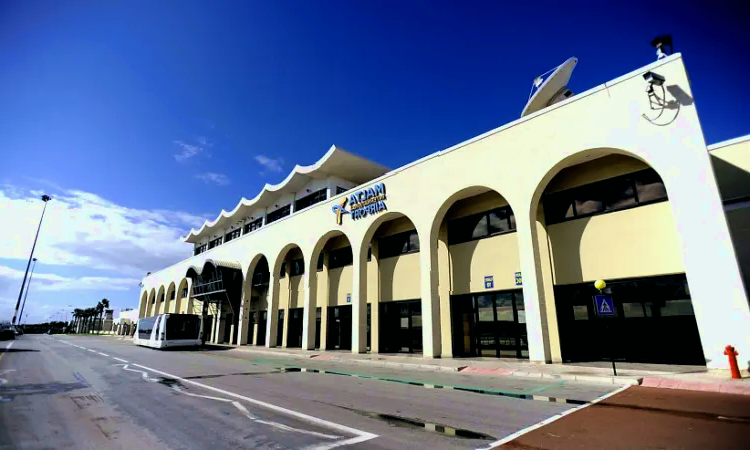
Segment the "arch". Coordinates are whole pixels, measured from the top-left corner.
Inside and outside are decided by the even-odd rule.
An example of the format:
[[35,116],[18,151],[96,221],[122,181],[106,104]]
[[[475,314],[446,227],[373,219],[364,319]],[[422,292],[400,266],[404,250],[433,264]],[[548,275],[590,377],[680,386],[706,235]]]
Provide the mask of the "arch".
[[626,149],[610,147],[593,147],[577,151],[541,170],[541,175],[538,182],[535,185],[534,191],[526,198],[530,198],[529,210],[532,215],[531,219],[534,219],[540,199],[549,184],[556,175],[566,168],[575,166],[607,156],[614,154],[626,156],[638,160],[654,170],[664,182],[668,195],[670,191],[668,184],[660,170],[657,169],[652,162],[645,159],[635,152]]
[[282,248],[277,254],[275,260],[274,258],[273,270],[271,271],[272,277],[277,277],[279,276],[282,263],[284,262],[287,255],[292,249],[298,248],[303,255],[303,261],[304,259],[304,253],[301,246],[295,243],[288,243],[282,247]]
[[257,253],[250,261],[247,267],[243,289],[242,310],[240,328],[240,345],[265,345],[266,323],[263,318],[263,311],[267,312],[269,306],[268,295],[270,275],[268,260],[263,253]]
[[[167,313],[178,312],[174,308],[177,301],[175,289],[176,289],[175,283],[173,280],[169,285],[166,290],[164,308],[163,312]],[[173,300],[171,299],[173,291],[175,294],[175,299]]]
[[[534,266],[527,266],[535,281],[532,289],[538,292],[542,325],[545,330],[545,358],[564,361],[596,360],[607,356],[595,345],[586,345],[581,335],[587,323],[597,325],[597,315],[587,305],[597,292],[593,287],[593,280],[604,279],[608,285],[605,293],[612,296],[618,315],[615,324],[623,335],[639,336],[646,341],[658,341],[678,350],[670,354],[670,360],[657,355],[647,346],[630,339],[619,351],[630,362],[689,364],[706,364],[687,282],[693,274],[688,274],[684,260],[685,252],[673,211],[669,182],[657,168],[642,153],[625,149],[596,147],[575,152],[544,168],[527,206],[528,222],[531,228],[530,250],[540,258]],[[665,315],[672,314],[667,307],[673,301],[688,302],[689,314],[681,310],[678,319],[661,319],[663,310]],[[595,328],[589,328],[585,342],[599,342],[606,337]],[[659,290],[661,285],[668,286],[668,293]],[[675,294],[684,288],[685,294]]]
[[[359,250],[355,257],[355,268],[359,266],[359,271],[354,273],[356,283],[360,283],[357,299],[353,301],[352,352],[364,352],[366,348],[367,332],[366,328],[367,314],[367,303],[370,303],[370,349],[373,353],[401,351],[405,348],[410,352],[420,353],[424,351],[425,333],[430,332],[426,327],[421,330],[411,328],[411,324],[420,322],[412,319],[418,314],[428,314],[432,312],[423,307],[426,301],[422,297],[422,249],[425,244],[416,222],[404,212],[389,211],[376,217],[365,231],[359,245]],[[411,237],[404,236],[407,252],[403,254],[392,254],[387,258],[383,257],[384,249],[379,245],[385,241],[376,238],[385,225],[401,219],[405,220],[404,229],[388,234],[395,236],[412,230],[416,234],[420,252],[412,251],[409,247],[415,243]],[[396,329],[400,327],[396,314],[400,307],[405,307],[409,312],[409,330],[407,334],[420,336],[422,339],[408,339],[404,333],[388,333],[380,336],[379,329]],[[372,247],[372,258],[368,263],[368,251]],[[404,302],[396,306],[393,302]]]
[[156,290],[155,288],[151,288],[148,298],[148,304],[146,316],[150,317],[154,315],[154,311],[156,299]]
[[[187,277],[183,277],[180,282],[177,289],[176,298],[175,313],[192,313],[190,298],[189,287],[189,281]],[[186,297],[183,297],[183,291],[187,289],[188,291]],[[186,299],[187,305],[183,305],[183,299]]]
[[154,315],[161,314],[165,312],[166,301],[165,294],[165,286],[161,285],[159,288],[156,299],[154,311]]
[[[478,295],[509,297],[513,308],[524,308],[523,298],[512,274],[520,272],[520,256],[513,209],[511,201],[496,189],[485,184],[477,184],[461,188],[449,195],[440,203],[425,235],[425,243],[432,251],[429,266],[432,274],[431,289],[437,292],[437,297],[432,299],[434,308],[438,308],[440,332],[440,352],[443,357],[479,356],[527,358],[528,347],[521,344],[527,342],[526,325],[514,324],[512,330],[517,334],[511,339],[501,339],[501,322],[485,323],[486,330],[496,334],[490,343],[484,340],[484,345],[478,345],[477,325],[474,321]],[[514,342],[513,346],[500,344],[507,341]],[[486,277],[492,277],[491,285],[487,284]],[[448,223],[456,224],[449,229]],[[495,310],[494,299],[491,308]],[[517,316],[512,314],[515,322]]]
[[140,296],[139,309],[139,313],[138,318],[142,318],[146,317],[146,312],[148,308],[148,292],[145,288]]

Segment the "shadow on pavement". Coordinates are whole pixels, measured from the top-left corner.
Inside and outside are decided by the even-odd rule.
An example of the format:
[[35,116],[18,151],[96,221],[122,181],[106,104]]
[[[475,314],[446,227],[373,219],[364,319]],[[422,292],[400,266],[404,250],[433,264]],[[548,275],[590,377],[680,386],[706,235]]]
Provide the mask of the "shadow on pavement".
[[39,352],[40,350],[33,349],[29,349],[9,348],[11,349],[5,348],[0,348],[0,353],[6,353],[27,352]]

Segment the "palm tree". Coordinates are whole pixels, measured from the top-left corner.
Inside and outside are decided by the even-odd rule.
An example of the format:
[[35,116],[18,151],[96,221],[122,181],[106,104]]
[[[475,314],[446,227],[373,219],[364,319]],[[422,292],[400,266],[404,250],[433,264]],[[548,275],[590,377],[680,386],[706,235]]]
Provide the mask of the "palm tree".
[[99,310],[100,317],[99,322],[99,326],[100,332],[102,331],[103,327],[103,315],[106,310],[109,306],[109,302],[108,299],[104,298],[99,302],[98,307],[100,304],[101,308]]
[[72,329],[73,327],[74,332],[76,332],[78,324],[81,318],[82,313],[82,309],[76,308],[73,312],[73,324]]
[[85,327],[86,333],[92,331],[93,324],[91,319],[95,316],[96,312],[96,308],[88,308],[85,310],[86,318]]
[[[95,308],[94,320],[95,330],[97,327],[96,328],[97,323],[96,322],[99,316],[102,314],[103,310],[103,304],[100,300],[100,302],[98,302]],[[99,325],[99,330],[96,331],[100,331],[100,327]]]

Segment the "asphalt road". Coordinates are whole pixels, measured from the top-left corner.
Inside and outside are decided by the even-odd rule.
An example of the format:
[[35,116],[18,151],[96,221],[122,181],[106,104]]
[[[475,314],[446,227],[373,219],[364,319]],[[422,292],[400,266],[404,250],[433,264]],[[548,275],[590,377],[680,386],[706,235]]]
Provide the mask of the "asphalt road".
[[[112,448],[187,449],[224,448],[291,448],[326,449],[340,447],[363,449],[445,448],[486,448],[504,437],[577,406],[444,389],[434,389],[376,379],[296,371],[274,358],[246,358],[233,351],[162,351],[133,346],[131,342],[110,338],[25,335],[10,344],[0,342],[0,449]],[[503,391],[546,392],[590,401],[613,390],[613,386],[553,383],[549,380],[539,380],[485,377],[483,381]],[[477,378],[446,374],[416,374],[412,372],[359,367],[355,371],[380,371],[380,375],[400,379],[411,377],[456,384],[479,383]]]

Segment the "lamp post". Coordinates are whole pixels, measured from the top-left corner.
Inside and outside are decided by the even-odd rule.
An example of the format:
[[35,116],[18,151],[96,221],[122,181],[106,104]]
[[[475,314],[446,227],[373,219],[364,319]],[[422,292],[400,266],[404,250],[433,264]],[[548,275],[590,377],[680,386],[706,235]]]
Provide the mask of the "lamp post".
[[32,261],[33,255],[38,238],[47,204],[51,197],[47,195],[42,195],[40,199],[44,202],[44,206],[34,241],[24,277],[22,283],[17,303],[15,308],[14,315],[12,321],[12,325],[15,325],[19,307],[21,302],[30,266]]
[[37,258],[33,258],[33,264],[31,269],[31,273],[29,277],[29,282],[26,288],[26,290],[21,308],[21,310],[19,316],[19,326],[20,326],[23,319],[23,313],[25,306],[26,301],[30,288],[31,282],[33,278],[33,275]]

